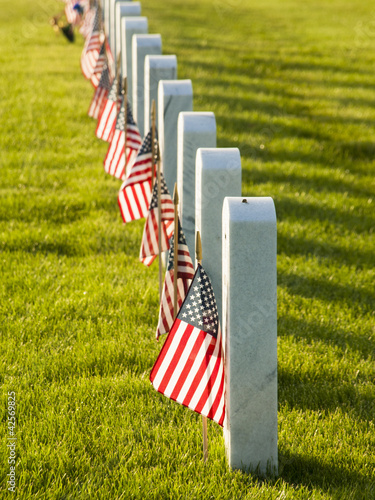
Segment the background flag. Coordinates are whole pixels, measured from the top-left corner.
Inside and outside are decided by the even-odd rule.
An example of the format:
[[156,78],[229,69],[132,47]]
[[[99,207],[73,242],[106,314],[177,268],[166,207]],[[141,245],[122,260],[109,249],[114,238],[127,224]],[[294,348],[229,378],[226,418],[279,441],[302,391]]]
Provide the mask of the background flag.
[[89,108],[88,115],[96,120],[100,116],[111,86],[111,80],[108,67],[109,66],[105,65],[97,88],[96,89],[92,100]]
[[148,209],[150,204],[152,184],[152,167],[151,130],[146,136],[125,181],[121,187],[118,197],[118,201],[121,213],[124,223],[147,217]]
[[[170,248],[168,264],[164,283],[159,314],[159,320],[156,334],[156,338],[159,339],[160,335],[169,332],[174,320],[174,280],[175,276],[174,263],[174,242],[176,229],[170,241]],[[177,231],[178,237],[178,266],[177,289],[177,294],[178,310],[182,303],[185,298],[188,289],[194,276],[194,269],[187,245],[185,237],[179,222]]]
[[[127,121],[125,126],[125,114],[124,97],[122,100],[120,111],[118,115],[113,136],[108,149],[104,162],[104,167],[106,172],[120,179],[125,179],[126,171],[133,162],[141,145],[141,139],[139,131],[132,114],[129,102],[127,104]],[[125,138],[126,140],[126,152],[125,149]]]
[[119,109],[119,103],[121,96],[118,91],[119,85],[119,81],[121,81],[121,75],[117,75],[114,79],[111,86],[107,99],[103,106],[102,112],[99,117],[96,131],[96,135],[98,138],[108,142],[112,142],[111,141],[116,123],[116,120]]
[[159,202],[161,205],[161,251],[165,251],[169,249],[169,240],[172,236],[174,223],[174,206],[162,172],[160,172],[161,200],[158,200],[158,181],[156,178],[154,185],[151,201],[144,229],[141,246],[140,255],[140,259],[145,265],[150,266],[159,253],[158,208]]
[[81,67],[83,74],[89,81],[91,77],[98,59],[101,47],[104,41],[104,34],[102,30],[102,11],[100,7],[97,7],[96,10],[91,35],[87,38],[81,57]]
[[210,280],[199,263],[197,269],[185,300],[176,318],[151,372],[150,379],[155,389],[169,398],[213,420],[223,427],[225,413],[224,392],[224,362],[217,308]]

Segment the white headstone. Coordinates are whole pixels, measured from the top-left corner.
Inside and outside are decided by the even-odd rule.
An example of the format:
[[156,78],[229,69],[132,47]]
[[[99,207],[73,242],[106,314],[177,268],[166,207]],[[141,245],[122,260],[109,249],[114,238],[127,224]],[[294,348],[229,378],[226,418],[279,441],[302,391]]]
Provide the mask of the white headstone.
[[220,324],[222,324],[222,209],[225,196],[236,197],[241,195],[241,160],[239,148],[199,148],[197,152],[196,163],[195,218],[195,228],[200,231],[203,254],[202,264],[211,281],[215,295],[219,314]]
[[128,91],[128,99],[132,104],[132,38],[134,34],[146,34],[148,31],[148,21],[146,17],[123,17],[120,22],[121,26],[121,64],[122,78],[127,77]]
[[116,37],[115,33],[116,27],[116,5],[119,3],[123,3],[123,0],[108,0],[108,5],[109,3],[108,10],[109,8],[108,15],[109,13],[108,22],[108,30],[107,34],[109,41],[110,47],[113,54],[115,57]]
[[250,470],[257,469],[260,473],[277,472],[278,459],[277,436],[277,286],[276,264],[277,239],[275,207],[271,197],[249,198],[229,198],[224,199],[223,212],[223,338],[225,350],[226,398],[226,415],[224,433],[229,466],[235,469]]
[[133,80],[132,85],[132,98],[133,114],[134,118],[137,123],[141,136],[144,137],[145,133],[144,128],[144,98],[145,94],[144,89],[144,75],[145,59],[146,55],[161,55],[162,51],[162,42],[160,34],[141,35],[137,34],[133,35],[132,44],[132,76]]
[[181,112],[178,119],[177,168],[177,185],[180,204],[179,204],[181,224],[184,232],[191,257],[195,259],[195,178],[196,156],[197,150],[202,147],[216,147],[216,122],[214,113],[210,112]]
[[115,7],[115,17],[113,25],[115,36],[115,46],[113,55],[116,60],[118,54],[121,49],[121,17],[139,17],[141,14],[141,6],[140,2],[124,1],[117,1]]
[[177,59],[175,55],[146,55],[145,59],[144,76],[144,123],[145,135],[149,131],[151,124],[151,120],[150,116],[152,100],[155,100],[156,108],[156,123],[158,123],[158,85],[160,80],[173,80],[177,79]]
[[168,80],[170,81],[160,80],[158,90],[158,129],[162,168],[169,191],[173,193],[175,184],[177,181],[177,125],[179,113],[183,111],[192,111],[193,107],[193,92],[191,80]]
[[[108,38],[110,45],[110,8],[112,0],[105,0],[103,3],[103,10],[104,24],[105,32]],[[111,49],[112,51],[112,46]]]

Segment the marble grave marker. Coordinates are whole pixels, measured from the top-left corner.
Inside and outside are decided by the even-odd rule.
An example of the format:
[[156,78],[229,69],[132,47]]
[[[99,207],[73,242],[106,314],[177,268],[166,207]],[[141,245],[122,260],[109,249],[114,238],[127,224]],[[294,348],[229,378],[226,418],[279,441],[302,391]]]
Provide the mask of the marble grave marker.
[[182,226],[191,257],[194,261],[195,255],[195,178],[196,156],[197,150],[202,147],[212,148],[216,147],[216,122],[214,113],[210,112],[180,112],[178,120],[177,133],[178,137],[177,150],[177,185],[180,203],[180,217]]
[[134,34],[132,41],[132,76],[133,80],[132,89],[132,98],[133,114],[134,118],[137,123],[141,135],[143,138],[145,134],[144,125],[144,75],[145,59],[146,55],[161,55],[162,51],[162,40],[160,34],[145,34],[147,35]]
[[270,471],[277,473],[278,460],[277,435],[277,301],[276,256],[276,217],[274,203],[271,197],[243,198],[226,197],[224,201],[223,212],[222,258],[223,262],[223,322],[222,327],[225,350],[226,398],[226,417],[224,427],[224,433],[227,456],[231,468],[247,471],[257,469],[260,473],[265,474]]
[[193,92],[191,80],[160,80],[158,90],[158,129],[162,168],[166,183],[171,194],[174,190],[174,186],[177,181],[177,125],[179,113],[183,111],[192,111],[193,107]]
[[211,281],[214,291],[219,314],[220,323],[222,326],[222,212],[224,197],[236,197],[241,195],[241,160],[239,148],[198,148],[196,158],[195,220],[195,229],[200,231],[203,253],[203,265]]

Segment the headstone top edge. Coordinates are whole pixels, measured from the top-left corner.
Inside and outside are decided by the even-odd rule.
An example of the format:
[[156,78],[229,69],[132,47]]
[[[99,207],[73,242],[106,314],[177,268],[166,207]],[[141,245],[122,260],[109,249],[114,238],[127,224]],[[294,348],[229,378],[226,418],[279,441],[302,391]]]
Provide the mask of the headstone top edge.
[[186,94],[191,95],[193,91],[192,86],[192,81],[188,79],[183,80],[159,80],[159,89],[163,90],[165,94],[170,95],[177,95]]
[[194,132],[198,133],[202,132],[202,129],[206,131],[216,131],[216,120],[214,112],[199,112],[189,111],[187,112],[180,112],[178,119],[178,128],[187,132]]
[[138,45],[145,43],[144,44],[144,45],[148,45],[149,44],[145,42],[156,41],[160,41],[160,45],[161,43],[161,34],[133,34],[132,38],[133,40],[137,40]]
[[223,204],[223,218],[226,217],[232,222],[270,222],[276,224],[276,213],[274,201],[272,197],[250,197],[243,196],[239,197],[225,197]]
[[167,55],[150,54],[146,55],[145,60],[149,62],[149,64],[154,64],[159,63],[170,62],[168,63],[173,64],[177,63],[177,56],[175,55]]
[[126,26],[125,27],[125,28],[133,26],[135,27],[142,26],[148,26],[148,18],[143,16],[123,16],[121,19],[121,23]]
[[237,159],[241,162],[241,157],[239,148],[233,147],[229,147],[227,148],[198,148],[197,153],[197,160],[204,161],[206,158],[211,160],[212,158],[214,159],[217,157],[221,158],[225,157],[229,157],[231,159]]

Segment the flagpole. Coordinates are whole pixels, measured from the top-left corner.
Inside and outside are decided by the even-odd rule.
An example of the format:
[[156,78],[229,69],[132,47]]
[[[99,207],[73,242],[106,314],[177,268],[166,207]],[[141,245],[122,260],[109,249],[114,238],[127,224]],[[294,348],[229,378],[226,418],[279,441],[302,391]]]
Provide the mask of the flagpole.
[[153,187],[155,180],[155,172],[154,153],[155,149],[156,129],[156,104],[154,99],[152,100],[151,109],[151,132],[152,136],[151,136],[152,164],[152,187]]
[[[208,449],[207,426],[207,417],[206,417],[202,415],[202,424],[203,446],[203,457],[204,463],[206,463],[208,458]],[[197,263],[201,265],[202,265],[202,248],[200,232],[198,231],[197,230],[196,237],[196,255]]]
[[127,141],[127,124],[128,102],[128,86],[127,77],[124,77],[123,82],[123,88],[124,110],[124,157],[125,161],[124,170],[124,174],[126,177],[126,171],[127,155],[126,151]]
[[174,204],[174,264],[174,280],[173,284],[174,288],[174,312],[173,317],[176,318],[178,310],[178,241],[179,237],[178,216],[178,206],[179,200],[177,187],[177,183],[175,183],[173,200]]
[[160,158],[160,152],[158,144],[156,140],[156,153],[155,158],[156,156],[157,172],[157,180],[158,184],[157,186],[158,208],[158,250],[159,272],[159,291],[160,303],[162,299],[162,283],[163,279],[162,274],[162,240],[161,242],[162,234],[162,226],[161,228],[162,220],[162,215],[161,196],[160,167],[161,163]]

